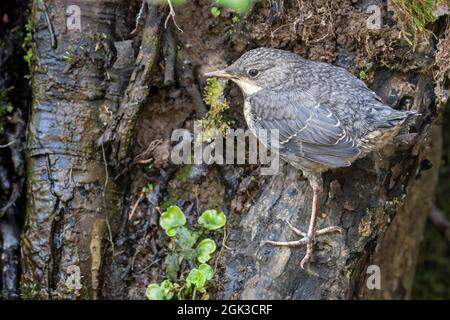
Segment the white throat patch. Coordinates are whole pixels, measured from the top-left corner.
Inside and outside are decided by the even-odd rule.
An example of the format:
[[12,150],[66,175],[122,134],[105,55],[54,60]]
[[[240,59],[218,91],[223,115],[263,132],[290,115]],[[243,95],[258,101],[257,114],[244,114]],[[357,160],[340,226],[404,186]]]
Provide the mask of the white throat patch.
[[240,79],[232,79],[241,89],[245,95],[251,95],[263,89],[260,87],[246,80]]

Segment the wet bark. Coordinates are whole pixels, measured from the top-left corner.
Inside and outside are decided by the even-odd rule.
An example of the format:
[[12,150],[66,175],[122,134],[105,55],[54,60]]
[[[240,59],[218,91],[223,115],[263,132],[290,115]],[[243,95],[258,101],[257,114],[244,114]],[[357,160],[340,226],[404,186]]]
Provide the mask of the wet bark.
[[[26,221],[22,241],[22,292],[26,298],[98,298],[101,278],[100,274],[105,244],[117,230],[123,207],[124,195],[128,185],[126,176],[115,177],[118,171],[115,165],[126,157],[136,117],[141,101],[145,100],[148,80],[157,50],[161,10],[155,8],[148,16],[145,32],[146,40],[135,62],[134,43],[129,36],[134,20],[126,21],[133,2],[116,0],[106,1],[47,1],[35,0],[33,6],[35,53],[35,68],[33,76],[33,90],[32,113],[28,128],[27,163],[27,206]],[[68,28],[66,24],[73,12],[65,13],[69,5],[77,5],[81,10],[81,29]],[[118,136],[107,135],[111,128],[117,128]]]

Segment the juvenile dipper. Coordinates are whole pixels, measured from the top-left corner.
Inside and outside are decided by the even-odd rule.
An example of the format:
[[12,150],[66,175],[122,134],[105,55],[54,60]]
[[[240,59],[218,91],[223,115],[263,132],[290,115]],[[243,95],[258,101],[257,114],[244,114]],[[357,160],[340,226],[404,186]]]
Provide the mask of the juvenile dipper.
[[302,238],[297,241],[284,242],[266,241],[271,244],[281,246],[294,246],[306,244],[306,253],[300,264],[302,269],[310,259],[313,251],[313,244],[316,236],[342,230],[335,225],[316,231],[315,227],[319,201],[319,196],[323,189],[322,173],[330,169],[350,166],[353,161],[372,151],[379,150],[399,131],[401,124],[411,116],[418,115],[413,111],[398,111],[383,103],[380,97],[368,88],[365,83],[342,68],[328,64],[306,60],[291,52],[272,48],[258,48],[249,51],[228,67],[222,70],[210,72],[204,75],[230,79],[240,87],[244,96],[244,115],[250,130],[254,132],[259,129],[278,130],[280,139],[278,149],[280,157],[296,168],[300,169],[309,181],[313,191],[312,209],[309,227],[306,233],[299,230],[288,223],[289,227]]

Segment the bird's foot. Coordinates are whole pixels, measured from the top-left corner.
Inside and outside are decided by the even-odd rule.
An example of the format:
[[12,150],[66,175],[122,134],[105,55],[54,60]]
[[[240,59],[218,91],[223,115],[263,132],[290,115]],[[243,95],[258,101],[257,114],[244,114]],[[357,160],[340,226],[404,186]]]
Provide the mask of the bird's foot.
[[267,240],[263,241],[263,244],[270,244],[275,246],[290,247],[300,246],[306,244],[306,253],[300,263],[300,267],[304,270],[304,266],[308,263],[312,256],[313,250],[313,246],[317,236],[327,234],[333,232],[337,232],[342,233],[342,228],[336,226],[332,226],[321,229],[314,232],[307,233],[303,232],[295,227],[290,223],[286,221],[290,229],[297,235],[301,237],[301,239],[294,241],[288,241],[284,242],[280,241],[275,241]]

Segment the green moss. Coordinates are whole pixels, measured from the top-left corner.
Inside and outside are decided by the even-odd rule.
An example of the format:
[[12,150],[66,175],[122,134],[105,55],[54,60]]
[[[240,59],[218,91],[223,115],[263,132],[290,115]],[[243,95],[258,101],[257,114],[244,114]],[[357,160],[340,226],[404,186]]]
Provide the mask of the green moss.
[[33,55],[34,57],[33,48],[33,36],[34,22],[30,15],[30,17],[25,27],[25,33],[22,44],[22,47],[25,53],[23,57],[27,64],[30,72],[30,74],[24,76],[28,80],[31,76],[32,65]]
[[189,175],[191,171],[192,165],[188,164],[185,164],[175,175],[175,179],[181,182],[186,182],[188,179]]
[[218,7],[214,7],[214,5],[211,9],[211,13],[213,17],[217,17],[220,16],[221,12],[221,11]]
[[374,70],[374,66],[373,62],[368,62],[364,68],[359,71],[359,78],[364,81],[365,81],[373,77]]
[[176,204],[177,200],[181,199],[185,196],[186,190],[190,184],[188,180],[191,171],[192,165],[186,164],[178,170],[175,174],[173,183],[169,184],[168,190],[169,198],[164,201],[160,204],[161,209],[164,210],[170,206]]
[[223,112],[229,108],[229,104],[223,95],[224,85],[216,78],[208,78],[206,86],[204,90],[204,101],[210,107],[209,112],[200,121],[203,133],[198,137],[204,142],[208,142],[215,138],[219,132],[224,136],[230,124],[223,118]]
[[400,20],[401,30],[403,36],[412,46],[416,45],[418,39],[427,35],[431,32],[426,29],[427,24],[434,22],[436,18],[433,13],[438,5],[443,3],[443,0],[393,0],[392,3],[394,9]]

